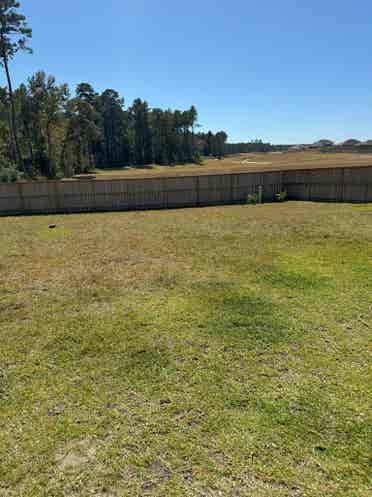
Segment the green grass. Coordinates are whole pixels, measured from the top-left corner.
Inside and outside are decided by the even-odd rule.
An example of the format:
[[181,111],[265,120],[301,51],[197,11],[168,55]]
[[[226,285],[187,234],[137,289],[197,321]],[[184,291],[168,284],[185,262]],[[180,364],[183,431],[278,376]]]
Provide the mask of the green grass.
[[[372,323],[372,210],[366,206],[290,202],[281,205],[237,206],[167,211],[4,218],[0,220],[0,497],[162,496],[359,497],[370,495],[369,462],[371,431],[368,393],[371,381],[368,348]],[[47,229],[50,223],[57,224],[56,230]]]

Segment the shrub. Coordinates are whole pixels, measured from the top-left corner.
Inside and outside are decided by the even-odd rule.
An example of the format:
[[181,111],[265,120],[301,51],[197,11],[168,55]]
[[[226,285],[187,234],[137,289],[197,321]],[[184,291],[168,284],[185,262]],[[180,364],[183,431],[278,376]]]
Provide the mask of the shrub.
[[11,182],[15,182],[20,178],[20,174],[16,167],[14,163],[13,163],[9,160],[3,157],[0,157],[0,182],[11,183]]
[[198,153],[197,152],[194,156],[194,160],[195,164],[199,165],[203,165],[203,160],[202,156]]
[[248,204],[255,205],[258,203],[258,195],[256,194],[248,194],[247,198],[246,200]]
[[275,196],[275,200],[279,202],[285,202],[287,198],[287,192],[285,191],[284,191],[277,193]]

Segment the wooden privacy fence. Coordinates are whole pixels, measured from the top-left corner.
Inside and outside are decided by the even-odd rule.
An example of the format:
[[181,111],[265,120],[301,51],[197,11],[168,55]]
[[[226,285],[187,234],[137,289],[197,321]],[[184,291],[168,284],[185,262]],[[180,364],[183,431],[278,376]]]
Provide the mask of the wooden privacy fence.
[[372,202],[372,166],[363,166],[361,167],[354,167],[300,170],[283,171],[282,176],[282,182],[284,189],[287,191],[289,199],[319,201],[342,202],[352,202],[359,203]]
[[261,185],[264,200],[272,200],[275,194],[281,191],[287,191],[289,199],[346,202],[372,202],[372,166],[360,167],[259,172],[230,173],[159,177],[100,180],[44,181],[21,182],[13,184],[0,184],[0,214],[7,215],[12,214],[96,211],[131,210],[229,204],[245,202],[249,194],[257,193]]

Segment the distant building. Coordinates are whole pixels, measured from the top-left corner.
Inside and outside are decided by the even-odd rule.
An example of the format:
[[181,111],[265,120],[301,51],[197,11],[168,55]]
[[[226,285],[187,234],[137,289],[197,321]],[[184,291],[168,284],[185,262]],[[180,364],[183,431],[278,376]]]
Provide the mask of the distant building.
[[301,144],[297,144],[297,145],[290,146],[289,150],[292,151],[302,151],[306,150],[307,147],[306,146]]
[[323,147],[327,147],[334,146],[334,142],[330,140],[326,139],[321,139],[313,144],[312,147],[318,147],[316,148]]
[[354,139],[349,139],[340,144],[342,145],[341,146],[347,147],[351,147],[360,145],[362,143],[358,140]]

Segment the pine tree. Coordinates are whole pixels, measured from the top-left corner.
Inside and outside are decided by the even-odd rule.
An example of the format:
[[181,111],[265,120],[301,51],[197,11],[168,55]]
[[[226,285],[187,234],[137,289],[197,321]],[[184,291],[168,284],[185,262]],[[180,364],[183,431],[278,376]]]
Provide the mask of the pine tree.
[[32,35],[32,31],[27,25],[25,16],[19,13],[20,3],[14,0],[0,0],[0,56],[1,64],[4,68],[7,81],[10,104],[10,129],[14,144],[14,152],[16,161],[20,169],[24,169],[18,137],[17,133],[15,105],[11,78],[10,74],[9,63],[19,51],[31,52],[31,49],[27,47],[27,41]]

